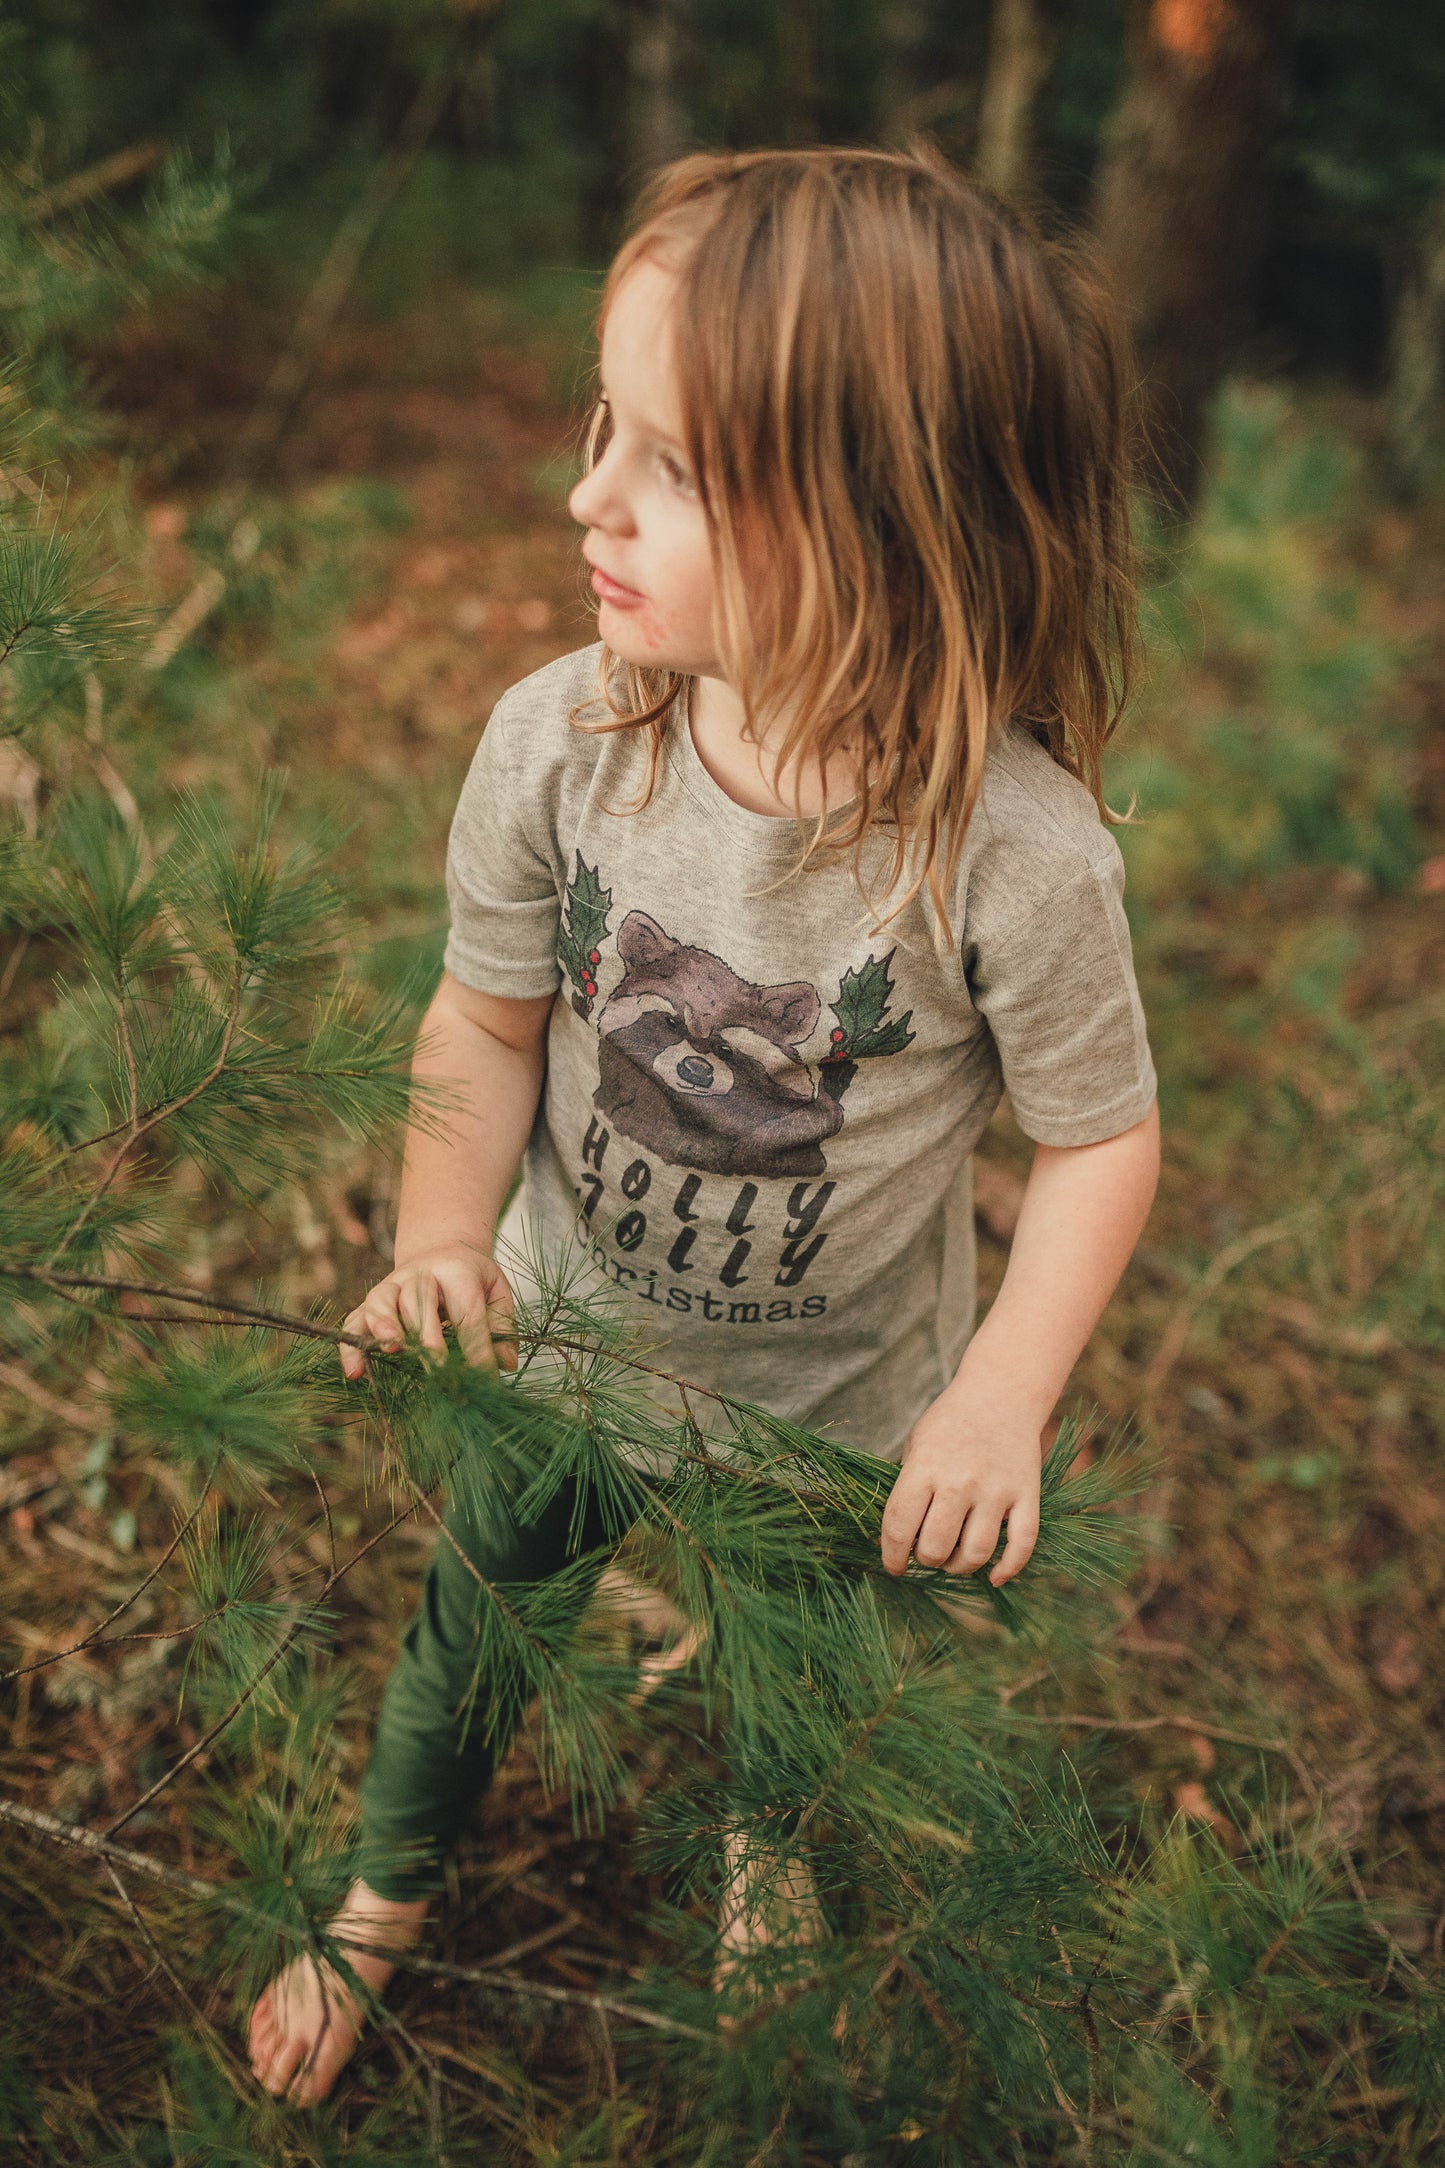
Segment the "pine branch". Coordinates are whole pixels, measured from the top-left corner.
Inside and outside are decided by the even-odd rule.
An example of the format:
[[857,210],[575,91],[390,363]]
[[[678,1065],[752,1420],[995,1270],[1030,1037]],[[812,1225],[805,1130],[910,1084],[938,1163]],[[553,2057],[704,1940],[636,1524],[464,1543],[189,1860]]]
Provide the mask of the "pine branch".
[[121,1815],[110,1823],[103,1834],[108,1838],[115,1835],[174,1782],[180,1774],[217,1742],[296,1643],[312,1619],[346,1575],[381,1542],[416,1511],[415,1502],[394,1514],[388,1523],[365,1542],[346,1562],[326,1575],[319,1590],[220,1718]]
[[195,1290],[108,1275],[71,1272],[0,1258],[0,1278],[32,1282],[60,1290],[91,1291],[168,1301],[224,1312],[227,1318],[241,1324],[268,1327],[296,1337],[354,1346],[381,1360],[387,1354],[368,1338],[317,1324],[315,1321]]
[[[224,1074],[239,1023],[245,977],[244,968],[238,960],[234,970],[219,1050],[209,1069],[192,1088],[142,1115],[133,1095],[131,1117],[117,1147],[100,1174],[91,1195],[66,1232],[52,1257],[60,1257],[80,1232],[103,1199],[132,1149],[161,1124],[200,1098]],[[128,1030],[125,1036],[127,1067],[133,1094],[138,1092]],[[124,1020],[124,993],[121,989],[121,1015]]]

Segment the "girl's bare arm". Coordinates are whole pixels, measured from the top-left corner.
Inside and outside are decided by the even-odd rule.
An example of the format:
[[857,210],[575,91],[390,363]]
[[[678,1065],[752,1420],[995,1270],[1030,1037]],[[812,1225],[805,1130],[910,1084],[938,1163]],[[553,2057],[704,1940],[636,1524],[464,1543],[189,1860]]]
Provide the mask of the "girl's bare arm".
[[[368,1335],[387,1348],[400,1347],[409,1331],[434,1353],[444,1352],[443,1318],[450,1320],[470,1361],[515,1364],[515,1351],[492,1343],[511,1324],[512,1296],[492,1255],[496,1226],[531,1130],[545,1069],[545,1036],[554,996],[507,1000],[477,992],[445,974],[424,1020],[413,1068],[414,1078],[441,1086],[442,1104],[423,1109],[407,1132],[393,1269],[346,1319],[347,1331]],[[342,1366],[349,1378],[363,1375],[365,1361],[358,1350],[342,1347]]]
[[1037,1537],[1042,1430],[1140,1238],[1153,1199],[1160,1165],[1157,1109],[1144,1120],[1104,1143],[1072,1148],[1038,1146],[1001,1291],[966,1351],[956,1377],[914,1426],[883,1520],[882,1556],[888,1571],[902,1573],[912,1555],[921,1563],[966,1574],[991,1558],[1006,1520],[1009,1541],[990,1578],[999,1585],[1025,1565]]

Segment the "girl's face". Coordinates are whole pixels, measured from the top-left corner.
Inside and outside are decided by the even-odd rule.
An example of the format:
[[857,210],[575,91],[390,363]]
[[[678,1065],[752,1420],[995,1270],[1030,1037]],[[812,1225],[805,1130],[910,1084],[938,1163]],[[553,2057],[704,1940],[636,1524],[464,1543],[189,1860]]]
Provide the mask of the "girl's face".
[[601,389],[609,410],[610,436],[597,464],[570,494],[569,509],[586,530],[583,551],[600,604],[599,631],[604,643],[625,661],[700,676],[719,676],[714,629],[714,576],[708,526],[683,441],[680,406],[674,378],[671,311],[675,280],[661,265],[644,259],[624,278],[606,315],[601,348]]

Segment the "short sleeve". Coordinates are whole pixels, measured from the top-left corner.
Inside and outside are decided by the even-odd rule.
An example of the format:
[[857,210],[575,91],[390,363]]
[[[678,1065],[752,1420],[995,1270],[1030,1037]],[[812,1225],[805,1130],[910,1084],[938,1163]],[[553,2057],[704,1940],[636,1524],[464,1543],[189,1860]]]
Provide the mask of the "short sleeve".
[[1037,1143],[1066,1147],[1101,1142],[1143,1120],[1155,1100],[1156,1080],[1133,968],[1129,930],[1123,907],[1123,862],[1117,847],[1107,838],[1107,850],[1038,902],[1004,938],[980,944],[967,958],[970,992],[994,1039],[1013,1112],[1023,1131]]
[[547,804],[543,778],[534,777],[513,741],[504,702],[498,704],[484,732],[463,787],[450,832],[446,876],[451,925],[443,959],[448,973],[478,991],[506,998],[534,998],[555,991],[562,981],[556,950],[561,905],[548,844],[554,809]]

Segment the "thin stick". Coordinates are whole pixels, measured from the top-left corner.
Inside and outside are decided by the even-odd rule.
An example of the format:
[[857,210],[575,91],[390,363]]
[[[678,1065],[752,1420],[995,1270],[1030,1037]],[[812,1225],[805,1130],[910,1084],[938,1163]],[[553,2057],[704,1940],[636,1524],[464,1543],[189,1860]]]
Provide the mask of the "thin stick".
[[102,1418],[51,1392],[41,1385],[20,1365],[0,1360],[0,1382],[44,1412],[72,1427],[94,1433],[100,1426]]
[[216,2049],[231,2072],[233,2079],[240,2078],[243,2092],[253,2082],[217,2027],[199,2007],[188,1989],[167,1958],[113,1863],[107,1862],[107,1872],[133,1922],[152,1954],[155,1963],[168,1980],[178,1997],[189,2011],[201,2033],[211,2038]]
[[126,185],[154,168],[165,157],[165,144],[149,140],[114,153],[49,188],[22,201],[18,208],[21,216],[28,225],[42,224],[102,194]]
[[[69,1647],[31,1663],[0,1674],[0,1683],[43,1669],[94,1646],[109,1626],[136,1602],[160,1575],[203,1510],[215,1472],[214,1462],[203,1487],[200,1500],[185,1521],[177,1530],[162,1556],[138,1587],[110,1612],[90,1633]],[[154,1638],[174,1638],[170,1634]]]
[[424,81],[403,118],[392,145],[370,173],[358,197],[338,227],[283,352],[232,454],[232,487],[247,480],[278,441],[360,269],[365,254],[439,120],[451,90],[452,74],[443,68]]
[[193,1290],[98,1274],[78,1273],[0,1259],[0,1277],[33,1282],[59,1289],[72,1289],[141,1296],[224,1311],[240,1322],[269,1326],[296,1336],[355,1346],[371,1354],[386,1354],[373,1341],[285,1313]]
[[[309,1943],[309,1935],[259,1911],[223,1885],[212,1883],[112,1840],[106,1834],[0,1798],[0,1819],[107,1862],[112,1861],[205,1903],[217,1903],[240,1916]],[[582,1990],[559,1987],[497,1968],[460,1966],[386,1946],[355,1942],[349,1934],[338,1946],[385,1958],[400,1970],[526,1997],[608,2013],[651,2028],[704,2042],[711,2042],[714,2035],[621,1999]]]
[[1289,1742],[1250,1735],[1185,1714],[1166,1714],[1140,1718],[1109,1718],[1081,1713],[1047,1714],[1020,1714],[1016,1720],[1025,1724],[1134,1733],[1148,1732],[1162,1728],[1177,1728],[1198,1733],[1208,1738],[1264,1751],[1292,1754]]

